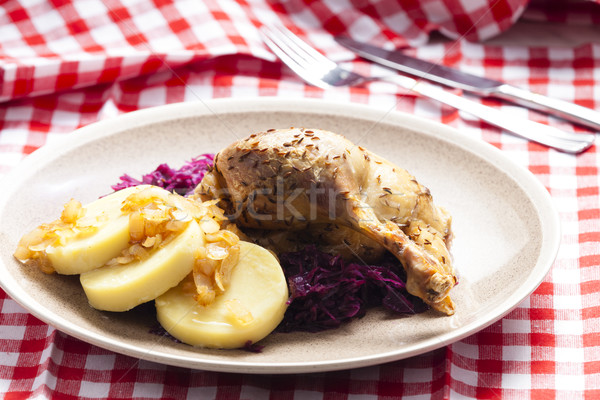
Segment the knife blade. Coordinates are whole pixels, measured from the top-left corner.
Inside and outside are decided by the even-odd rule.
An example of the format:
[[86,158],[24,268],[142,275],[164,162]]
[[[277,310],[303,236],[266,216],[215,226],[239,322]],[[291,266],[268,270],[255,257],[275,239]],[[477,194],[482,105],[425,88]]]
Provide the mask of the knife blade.
[[564,119],[600,131],[600,113],[592,109],[559,99],[549,97],[536,93],[499,81],[475,75],[407,55],[397,50],[388,50],[365,43],[359,42],[348,37],[339,36],[334,39],[340,44],[366,59],[381,65],[418,77],[456,88],[484,97],[494,97],[556,116]]

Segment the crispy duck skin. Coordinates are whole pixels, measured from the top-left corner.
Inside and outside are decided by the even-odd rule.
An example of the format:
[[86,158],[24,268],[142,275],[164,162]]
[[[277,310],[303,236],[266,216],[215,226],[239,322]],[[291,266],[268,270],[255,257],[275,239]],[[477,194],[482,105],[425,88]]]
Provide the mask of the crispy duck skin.
[[454,305],[448,294],[456,282],[449,249],[452,236],[450,215],[442,208],[434,204],[430,192],[405,170],[332,132],[315,129],[290,128],[260,132],[231,144],[216,155],[214,166],[196,189],[196,194],[201,200],[220,199],[220,204],[240,227],[267,230],[305,230],[317,225],[325,226],[333,224],[350,228],[369,238],[393,254],[401,262],[407,273],[407,290],[422,299],[433,308],[449,315],[454,314]]

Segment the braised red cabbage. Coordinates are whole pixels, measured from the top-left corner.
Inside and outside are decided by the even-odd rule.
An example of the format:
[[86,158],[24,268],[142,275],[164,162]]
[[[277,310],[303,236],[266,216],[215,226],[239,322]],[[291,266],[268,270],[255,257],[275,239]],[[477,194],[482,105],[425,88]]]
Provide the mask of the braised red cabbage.
[[187,162],[180,169],[175,169],[166,164],[161,164],[153,171],[143,176],[141,180],[136,179],[127,174],[120,177],[121,182],[112,186],[112,190],[119,190],[143,184],[148,184],[158,186],[167,190],[173,192],[186,196],[192,194],[195,188],[200,182],[213,163],[214,155],[210,154],[203,154]]
[[391,257],[377,266],[346,262],[339,256],[334,256],[317,250],[316,246],[307,246],[303,251],[280,254],[279,258],[288,282],[290,294],[289,305],[283,320],[277,329],[281,332],[302,331],[315,332],[338,327],[346,321],[364,316],[369,307],[382,306],[396,313],[411,314],[422,312],[428,308],[420,299],[408,293],[405,287],[405,272],[400,263]]

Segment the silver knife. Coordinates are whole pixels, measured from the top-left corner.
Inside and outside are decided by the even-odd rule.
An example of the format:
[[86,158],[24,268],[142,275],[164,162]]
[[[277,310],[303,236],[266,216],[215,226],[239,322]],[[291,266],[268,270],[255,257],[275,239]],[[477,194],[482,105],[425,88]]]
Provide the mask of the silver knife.
[[412,57],[396,50],[390,51],[368,44],[359,42],[347,37],[335,37],[337,42],[364,58],[384,66],[415,76],[467,91],[482,96],[500,98],[530,108],[557,116],[574,123],[580,124],[596,130],[600,130],[600,112],[562,100],[552,98],[510,85],[503,82],[470,74],[448,67]]

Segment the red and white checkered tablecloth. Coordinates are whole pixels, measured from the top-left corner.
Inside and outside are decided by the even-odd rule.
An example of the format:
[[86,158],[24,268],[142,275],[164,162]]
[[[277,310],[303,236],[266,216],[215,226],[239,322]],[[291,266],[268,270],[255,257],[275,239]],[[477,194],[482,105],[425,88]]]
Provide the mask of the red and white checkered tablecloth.
[[[37,320],[0,290],[0,396],[7,398],[78,398],[365,399],[525,398],[600,399],[600,157],[596,147],[578,156],[563,154],[516,138],[429,100],[405,95],[403,91],[379,82],[363,87],[323,90],[306,85],[275,59],[262,43],[257,29],[263,24],[284,23],[332,58],[361,63],[334,42],[331,35],[343,33],[363,41],[393,44],[421,57],[600,110],[600,41],[586,38],[576,46],[563,45],[527,46],[527,41],[498,45],[503,32],[524,21],[538,23],[542,32],[553,33],[554,29],[592,27],[600,21],[599,1],[455,0],[204,0],[52,0],[0,1],[0,177],[10,171],[28,154],[84,125],[137,109],[198,99],[265,96],[310,97],[391,107],[445,123],[497,146],[515,162],[528,168],[548,189],[561,216],[563,244],[550,274],[536,291],[507,316],[482,331],[439,350],[405,360],[372,367],[317,374],[284,376],[230,374],[178,368],[130,358],[77,340]],[[491,99],[475,99],[491,106],[569,131],[583,130],[566,122]]]

